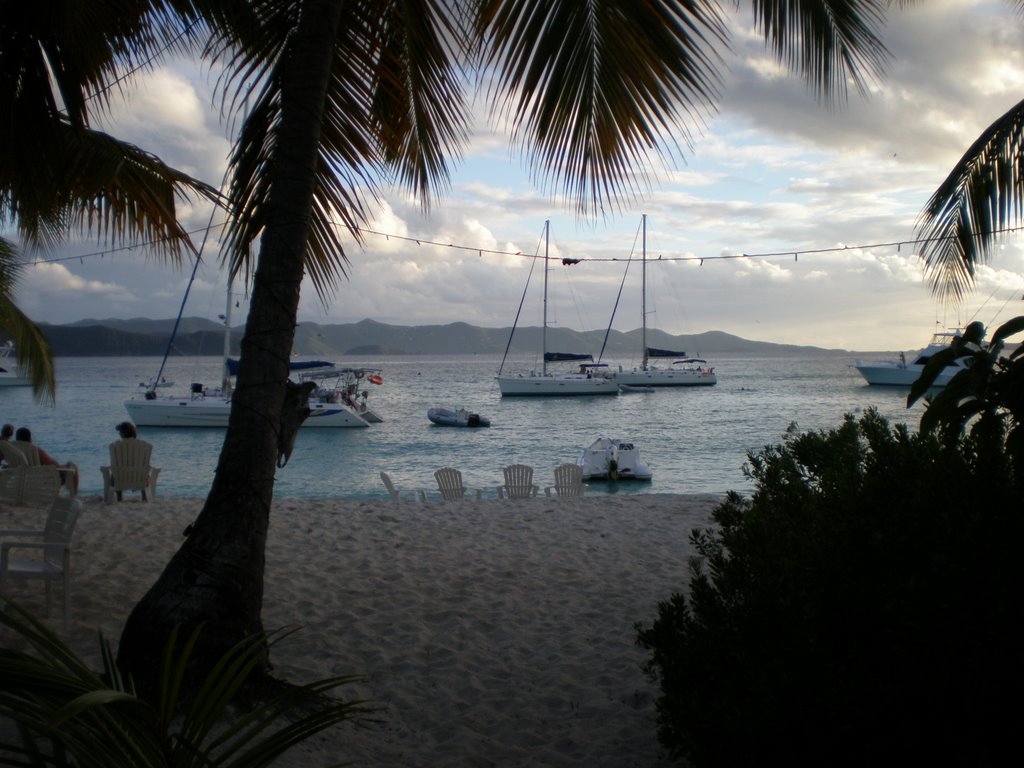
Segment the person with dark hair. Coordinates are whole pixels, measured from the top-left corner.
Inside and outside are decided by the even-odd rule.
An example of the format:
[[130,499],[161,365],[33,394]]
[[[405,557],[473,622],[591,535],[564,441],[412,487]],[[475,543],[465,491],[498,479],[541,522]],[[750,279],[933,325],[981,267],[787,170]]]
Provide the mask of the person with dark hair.
[[32,443],[31,431],[26,427],[21,427],[16,430],[13,444],[20,448],[30,463],[35,463],[31,457],[34,456],[38,458],[38,465],[51,465],[57,467],[64,481],[64,486],[68,487],[72,496],[77,496],[79,481],[79,474],[77,466],[73,462],[61,463],[52,457],[48,452]]
[[115,429],[118,433],[121,439],[137,438],[138,436],[135,425],[129,421],[125,421],[116,425]]
[[8,423],[3,425],[0,429],[0,440],[10,440],[14,435],[14,426]]

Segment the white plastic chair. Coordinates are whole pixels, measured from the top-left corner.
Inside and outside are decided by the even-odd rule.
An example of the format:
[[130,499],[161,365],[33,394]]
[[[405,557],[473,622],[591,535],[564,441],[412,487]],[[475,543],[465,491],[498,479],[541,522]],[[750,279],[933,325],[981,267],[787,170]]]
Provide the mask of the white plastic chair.
[[[381,471],[380,474],[381,479],[389,495],[393,501],[397,502],[401,501],[401,493],[395,486],[389,474],[385,472]],[[420,500],[424,498],[424,492],[420,491],[419,496]],[[413,501],[417,497],[413,494]]]
[[539,489],[537,485],[533,484],[533,467],[522,464],[514,464],[505,466],[503,471],[505,484],[497,488],[499,498],[518,499],[536,497]]
[[[38,450],[29,443],[18,444],[6,441],[0,441],[0,451],[9,468],[0,471],[0,500],[13,506],[47,507],[60,492],[63,481],[59,470],[55,465],[38,465]],[[33,464],[27,459],[27,455],[32,455],[37,463]],[[31,451],[19,446],[28,446]]]
[[36,579],[45,581],[46,612],[49,616],[51,601],[51,584],[55,581],[61,581],[63,590],[63,617],[66,628],[70,618],[70,565],[71,543],[74,527],[82,508],[81,501],[77,498],[57,496],[52,501],[43,530],[0,530],[0,538],[4,539],[0,545],[0,591],[4,591],[9,579],[29,580]]
[[574,463],[564,463],[554,469],[554,485],[545,488],[545,495],[549,497],[553,495],[562,496],[582,496],[588,487],[582,482],[582,467]]
[[160,468],[150,466],[153,445],[145,441],[137,438],[126,438],[112,442],[109,447],[110,465],[100,467],[104,485],[104,503],[111,503],[115,497],[120,502],[124,491],[141,491],[143,501],[152,500],[156,498],[156,486]]
[[[464,486],[461,472],[457,469],[446,467],[435,471],[434,475],[440,494],[445,501],[465,500],[467,492],[475,491]],[[479,488],[475,490],[476,501],[482,499],[482,492]]]

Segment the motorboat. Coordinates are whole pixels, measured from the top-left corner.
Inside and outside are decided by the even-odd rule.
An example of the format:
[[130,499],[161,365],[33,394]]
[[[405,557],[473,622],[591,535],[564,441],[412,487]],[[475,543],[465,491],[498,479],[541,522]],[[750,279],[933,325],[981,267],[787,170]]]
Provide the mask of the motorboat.
[[429,408],[427,412],[428,419],[435,425],[443,426],[477,428],[478,427],[489,427],[491,423],[489,418],[482,416],[478,413],[470,412],[465,409]]
[[31,379],[23,373],[18,365],[14,354],[15,350],[13,342],[9,340],[2,346],[0,346],[0,386],[31,386]]
[[[123,405],[136,426],[157,427],[184,427],[226,428],[230,417],[234,365],[228,356],[230,337],[231,292],[229,283],[227,306],[224,321],[225,331],[222,379],[220,387],[207,387],[197,382],[192,383],[186,393],[175,395],[162,395],[155,386],[125,401]],[[308,404],[311,413],[301,424],[301,428],[364,428],[369,426],[369,421],[363,418],[354,407],[327,387],[312,392]],[[315,371],[327,372],[334,368],[334,364],[327,361],[292,361],[289,366],[300,378]],[[162,379],[163,365],[153,381],[158,382]],[[173,334],[167,350],[173,342]]]
[[[620,385],[660,387],[709,386],[717,384],[717,377],[713,367],[709,367],[706,360],[686,356],[686,352],[675,351],[647,346],[647,289],[646,214],[642,218],[642,334],[641,338],[642,352],[642,361],[639,367],[626,371],[620,366],[615,375],[616,380]],[[651,359],[671,359],[676,358],[670,365],[662,366],[651,363]]]
[[[548,306],[549,222],[545,222],[544,273],[542,343],[543,350],[541,370],[525,374],[503,375],[504,359],[498,373],[497,380],[502,397],[517,396],[569,396],[618,395],[618,384],[610,373],[607,365],[593,362],[593,355],[561,352],[549,352],[547,348]],[[548,371],[551,363],[568,363],[579,367],[574,371]]]
[[299,381],[313,381],[317,386],[312,396],[323,403],[342,403],[351,407],[361,419],[369,423],[381,423],[385,420],[368,406],[369,391],[363,384],[369,383],[378,386],[383,385],[382,369],[365,367],[355,368],[347,367],[333,370],[312,370],[299,375]]
[[633,442],[618,439],[602,437],[597,439],[589,446],[583,449],[576,463],[583,468],[583,480],[599,480],[618,481],[629,480],[648,481],[652,479],[653,474],[651,470],[640,458],[639,450]]
[[[909,362],[902,351],[896,360],[862,362],[859,358],[855,361],[854,366],[869,385],[910,386],[919,378],[926,364],[933,355],[949,347],[955,337],[959,335],[959,331],[943,331],[934,333],[929,344],[912,356]],[[967,356],[955,359],[938,374],[932,386],[937,387],[945,386],[955,375],[969,366],[971,357]]]

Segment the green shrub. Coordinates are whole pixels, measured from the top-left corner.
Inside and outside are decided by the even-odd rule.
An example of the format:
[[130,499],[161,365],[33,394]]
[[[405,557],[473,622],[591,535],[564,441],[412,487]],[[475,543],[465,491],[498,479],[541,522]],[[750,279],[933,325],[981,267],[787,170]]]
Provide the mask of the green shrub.
[[914,434],[871,411],[828,432],[798,434],[792,427],[783,444],[750,454],[747,471],[756,483],[751,499],[732,493],[713,515],[714,527],[694,532],[689,597],[677,593],[661,605],[651,627],[637,626],[639,644],[652,652],[647,670],[659,680],[658,735],[663,746],[697,766],[861,766],[900,762],[906,765],[986,765],[1016,751],[1024,677],[1024,580],[1022,483],[1009,461],[993,461],[974,435]]

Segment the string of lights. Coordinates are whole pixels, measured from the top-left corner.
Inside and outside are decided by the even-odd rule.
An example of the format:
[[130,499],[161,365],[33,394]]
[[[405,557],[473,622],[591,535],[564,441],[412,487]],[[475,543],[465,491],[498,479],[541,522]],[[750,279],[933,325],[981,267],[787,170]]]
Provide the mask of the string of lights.
[[[661,255],[649,257],[649,261],[661,261],[698,262],[702,265],[707,262],[743,259],[778,258],[792,258],[796,261],[802,256],[893,248],[900,252],[903,247],[915,247],[926,243],[952,239],[952,235],[939,238],[925,238],[808,249],[790,249],[767,252],[746,252],[708,256],[686,255]],[[524,257],[533,258],[535,254],[436,241],[420,237],[407,236],[367,229],[359,229],[362,235],[414,243],[421,247],[427,246],[474,253],[478,255]],[[159,241],[153,240],[108,248],[77,255],[33,259],[28,265],[48,264],[72,261],[105,256],[144,248]],[[631,260],[631,256],[615,256],[611,257],[585,257],[565,259],[572,264],[590,262],[619,262]],[[1006,235],[1020,232],[1024,227],[1009,227],[993,231],[991,235]],[[205,227],[187,232],[191,235],[206,231]],[[214,228],[225,226],[224,221],[210,226]],[[552,260],[563,261],[562,257],[550,256]]]

